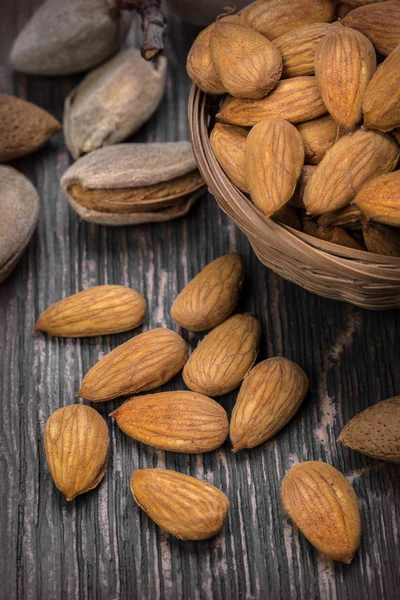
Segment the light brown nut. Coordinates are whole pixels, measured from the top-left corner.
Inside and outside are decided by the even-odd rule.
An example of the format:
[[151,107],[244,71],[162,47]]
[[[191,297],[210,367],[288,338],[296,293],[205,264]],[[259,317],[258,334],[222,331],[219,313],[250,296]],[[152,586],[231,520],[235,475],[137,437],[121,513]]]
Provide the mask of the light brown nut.
[[188,388],[196,392],[203,393],[210,396],[218,396],[228,393],[237,387],[254,364],[258,353],[260,338],[260,323],[249,314],[239,314],[233,316],[211,331],[199,344],[193,352],[185,366],[183,373],[183,378]]
[[400,257],[400,231],[399,229],[376,223],[369,221],[363,226],[363,234],[364,242],[369,252],[389,256]]
[[364,246],[355,239],[342,227],[319,226],[315,233],[315,237],[341,246],[351,248],[357,250],[365,250]]
[[173,303],[171,309],[171,317],[181,326],[192,331],[204,331],[212,328],[221,323],[230,316],[237,304],[244,277],[244,271],[241,257],[236,253],[219,257],[204,267],[185,287],[179,294]]
[[282,73],[282,58],[275,46],[261,34],[248,27],[235,23],[218,20],[211,32],[210,48],[213,61],[223,85],[232,96],[243,98],[261,98],[277,85]]
[[338,442],[356,451],[376,459],[390,462],[400,464],[400,396],[396,396],[380,402],[366,409],[355,416],[342,430],[338,438]]
[[46,111],[36,105],[14,96],[4,94],[0,94],[0,161],[5,162],[13,160],[35,151],[42,147],[54,134],[61,129],[60,123]]
[[354,199],[354,202],[365,216],[377,222],[398,227],[400,227],[400,170],[376,177],[364,184],[358,192]]
[[351,29],[342,27],[326,35],[318,44],[315,51],[315,73],[318,85],[321,91],[323,100],[331,115],[337,123],[348,130],[353,130],[362,119],[362,104],[365,92],[369,82],[376,70],[376,55],[373,45],[363,34]]
[[363,102],[364,126],[373,129],[377,129],[386,132],[390,131],[400,126],[400,43],[379,67],[370,82],[366,91]]
[[[317,215],[337,210],[348,205],[354,196],[361,188],[365,182],[381,174],[391,171],[396,167],[399,157],[399,147],[393,137],[379,132],[360,130],[353,134],[342,137],[325,155],[307,185],[304,194],[303,200],[308,212]],[[366,214],[363,208],[359,206],[360,210]]]
[[293,196],[304,162],[304,146],[300,135],[296,128],[287,121],[280,119],[271,119],[260,122],[253,127],[248,136],[246,150],[246,173],[251,197],[255,205],[268,217],[275,213]]
[[396,0],[377,2],[370,5],[362,6],[351,11],[345,18],[341,20],[341,24],[347,27],[357,30],[370,39],[377,51],[384,55],[388,56],[400,42],[400,3]]
[[271,438],[288,423],[300,406],[308,390],[309,385],[307,376],[297,364],[283,357],[277,357],[263,361],[253,368],[245,378],[240,389],[232,414],[230,425],[230,436],[233,446],[233,453],[245,448],[253,448],[263,443]]
[[80,389],[77,395],[93,402],[103,402],[114,398],[152,389],[159,387],[168,381],[181,370],[186,360],[188,351],[187,344],[178,334],[169,329],[159,328],[142,333],[114,349],[91,368],[84,378]]
[[172,391],[136,397],[126,402],[110,415],[114,418],[122,431],[132,438],[150,446],[167,451],[187,453],[193,454],[207,452],[219,448],[224,442],[228,434],[229,425],[226,411],[216,401],[206,396],[189,391]]
[[304,192],[307,184],[316,170],[318,166],[305,164],[302,169],[296,188],[295,192],[291,199],[289,200],[289,204],[295,208],[305,210],[305,207],[303,201]]
[[143,322],[146,312],[146,301],[141,294],[130,288],[118,285],[101,285],[76,293],[53,304],[42,313],[36,323],[34,331],[42,331],[52,335],[63,337],[84,337],[113,334],[136,328]]
[[283,118],[292,123],[298,123],[311,120],[327,113],[327,109],[323,101],[314,76],[303,76],[280,81],[274,89],[264,98],[256,100],[234,98],[229,96],[225,99],[217,116],[221,121],[235,125],[252,126],[263,120],[273,118]]
[[66,497],[68,501],[96,487],[104,476],[106,470],[109,450],[109,436],[106,422],[97,411],[85,405],[75,404],[56,410],[47,421],[44,436],[46,456],[50,472],[56,486]]
[[214,126],[210,136],[210,144],[213,151],[218,162],[228,177],[238,188],[246,193],[249,191],[247,181],[245,169],[245,152],[248,133],[246,129],[226,124],[216,123]]
[[345,130],[338,125],[329,114],[313,120],[298,124],[297,128],[302,138],[304,146],[306,163],[311,164],[319,164],[326,153],[333,145],[337,140],[345,134]]
[[366,219],[356,205],[352,204],[338,211],[337,211],[321,215],[318,219],[318,225],[322,227],[344,227],[353,230],[358,230],[362,228]]
[[284,477],[281,489],[282,504],[285,511],[313,546],[319,551],[331,559],[350,564],[355,553],[359,547],[361,531],[359,501],[353,487],[345,477],[337,470],[328,464],[320,461],[311,461],[297,464]]
[[241,11],[241,22],[246,25],[260,32],[270,40],[272,40],[286,33],[311,23],[330,22],[334,18],[335,4],[333,0],[296,0],[295,4],[292,0],[257,0]]
[[210,46],[210,42],[211,34],[215,24],[213,23],[198,34],[188,54],[186,67],[188,75],[201,90],[207,93],[218,95],[226,93],[226,90],[219,76],[211,55]]
[[214,536],[222,529],[228,512],[230,504],[226,495],[216,487],[208,483],[171,470],[154,468],[135,470],[132,476],[130,488],[135,501],[147,514],[151,519],[165,531],[183,540],[203,540]]
[[283,63],[283,69],[282,76],[286,78],[309,75],[314,75],[314,62],[315,48],[323,37],[328,33],[342,26],[336,22],[334,23],[315,23],[295,29],[275,39],[273,43],[281,54]]

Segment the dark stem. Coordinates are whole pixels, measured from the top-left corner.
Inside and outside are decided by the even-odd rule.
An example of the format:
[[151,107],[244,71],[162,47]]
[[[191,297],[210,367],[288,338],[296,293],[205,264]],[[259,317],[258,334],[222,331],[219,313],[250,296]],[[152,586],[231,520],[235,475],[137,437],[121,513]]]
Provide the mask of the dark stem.
[[164,49],[163,38],[166,25],[166,20],[161,9],[161,0],[114,0],[116,10],[135,10],[140,16],[142,20],[142,29],[144,38],[141,48],[141,54],[146,60],[150,60]]

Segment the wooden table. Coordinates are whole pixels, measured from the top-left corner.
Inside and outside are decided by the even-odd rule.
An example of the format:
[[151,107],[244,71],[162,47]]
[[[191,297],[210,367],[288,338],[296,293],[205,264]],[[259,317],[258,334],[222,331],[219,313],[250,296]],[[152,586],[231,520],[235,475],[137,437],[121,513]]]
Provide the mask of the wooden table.
[[[14,164],[35,183],[42,201],[39,226],[15,272],[0,287],[1,506],[0,597],[5,600],[118,600],[264,600],[313,599],[346,600],[392,600],[400,595],[399,557],[400,505],[399,468],[349,451],[335,442],[343,425],[358,412],[380,400],[400,393],[399,356],[400,312],[370,312],[314,296],[270,272],[257,261],[246,239],[218,208],[212,196],[205,196],[186,218],[171,223],[110,229],[80,222],[60,192],[59,178],[71,162],[60,132],[43,150]],[[193,349],[202,336],[179,330],[168,312],[177,292],[211,259],[235,249],[242,255],[247,275],[239,311],[250,311],[261,321],[263,333],[260,358],[283,355],[299,363],[310,377],[311,390],[298,414],[273,440],[254,450],[233,455],[228,440],[218,452],[191,456],[160,452],[131,441],[110,418],[111,456],[105,479],[98,488],[68,504],[52,483],[44,455],[43,432],[46,420],[55,409],[78,401],[74,396],[85,373],[100,357],[133,335],[129,333],[94,339],[59,339],[31,333],[38,314],[58,299],[90,286],[106,283],[125,284],[142,292],[149,302],[148,316],[141,330],[167,325],[181,333]],[[335,564],[319,555],[282,514],[279,494],[282,477],[298,461],[323,459],[341,470],[353,484],[360,499],[363,531],[360,549],[350,566]],[[134,503],[128,487],[133,469],[154,466],[171,468],[214,483],[228,494],[231,502],[230,516],[222,533],[208,542],[186,543],[163,534]],[[13,39],[40,0],[3,3],[0,21],[1,89],[37,103],[62,120],[63,99],[81,77],[44,78],[13,74],[6,61]],[[158,112],[133,140],[161,141],[187,139],[186,104],[190,84],[184,70],[185,56],[196,31],[173,20],[168,47],[170,66],[166,95]],[[120,403],[116,401],[95,406],[105,418]],[[164,390],[183,389],[182,377],[176,377]],[[229,412],[235,399],[235,392],[220,400]]]

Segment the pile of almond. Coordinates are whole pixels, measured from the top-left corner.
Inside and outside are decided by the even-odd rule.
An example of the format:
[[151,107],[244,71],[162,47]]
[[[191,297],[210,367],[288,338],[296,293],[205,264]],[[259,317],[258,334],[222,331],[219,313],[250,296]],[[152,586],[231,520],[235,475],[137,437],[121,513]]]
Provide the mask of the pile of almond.
[[357,250],[400,257],[400,172],[397,168],[400,154],[400,2],[394,0],[372,3],[368,0],[345,0],[338,6],[331,0],[257,0],[237,14],[223,15],[197,36],[188,56],[187,70],[190,77],[204,92],[223,97],[210,138],[211,147],[219,164],[236,187],[247,195],[264,215],[319,239]]
[[[261,330],[258,320],[249,314],[232,314],[236,307],[244,278],[244,270],[240,257],[234,253],[218,258],[206,266],[178,295],[171,308],[171,317],[183,328],[198,332],[209,331],[188,358],[188,345],[178,333],[166,328],[159,328],[143,332],[117,347],[93,366],[85,376],[76,395],[95,403],[129,397],[111,415],[124,433],[142,443],[161,450],[192,454],[220,449],[229,434],[234,452],[257,447],[273,437],[292,419],[308,392],[309,384],[307,376],[297,364],[284,357],[269,358],[254,366],[259,349]],[[284,509],[314,546],[332,559],[350,563],[360,541],[360,524],[359,503],[354,490],[345,477],[330,465],[322,462],[304,462],[291,469],[282,482],[282,503]],[[167,469],[134,470],[131,482],[131,491],[136,502],[163,530],[183,539],[198,540],[212,537],[222,528],[229,509],[228,497],[213,485]],[[45,446],[48,465],[55,484],[69,500],[96,487],[106,472],[110,442],[107,424],[98,412],[87,405],[75,404],[58,410],[48,419],[45,431]],[[145,320],[147,301],[137,292],[124,286],[104,285],[89,289],[59,301],[44,311],[37,321],[35,330],[58,336],[82,337],[112,334],[136,328]],[[350,448],[379,459],[400,463],[400,396],[381,403],[360,414],[343,429],[339,441]],[[163,391],[132,396],[137,393],[155,390],[169,381],[182,369],[187,390]],[[240,387],[230,420],[224,408],[214,399]]]

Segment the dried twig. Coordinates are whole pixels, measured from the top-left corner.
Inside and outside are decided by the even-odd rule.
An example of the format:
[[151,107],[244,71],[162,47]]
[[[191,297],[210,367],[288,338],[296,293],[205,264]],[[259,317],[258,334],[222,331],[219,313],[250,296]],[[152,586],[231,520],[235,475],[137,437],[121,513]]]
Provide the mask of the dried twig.
[[115,0],[114,5],[117,10],[135,10],[140,16],[142,20],[142,29],[144,37],[141,49],[142,56],[147,60],[150,60],[164,49],[163,38],[166,24],[166,20],[161,9],[161,0]]

